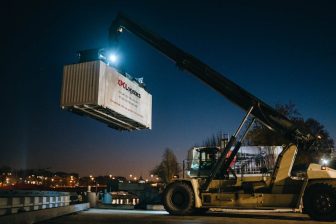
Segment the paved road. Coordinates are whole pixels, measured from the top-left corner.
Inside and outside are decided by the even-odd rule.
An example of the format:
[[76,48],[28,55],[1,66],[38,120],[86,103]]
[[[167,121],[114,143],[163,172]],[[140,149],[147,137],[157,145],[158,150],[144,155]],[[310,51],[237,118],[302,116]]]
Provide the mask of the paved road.
[[324,222],[317,222],[309,219],[306,215],[295,213],[256,212],[255,213],[247,212],[234,213],[230,212],[211,212],[205,215],[199,216],[171,216],[167,213],[163,211],[150,211],[128,210],[118,210],[96,209],[92,209],[78,213],[61,217],[41,223],[42,224],[103,224],[107,223],[120,224],[181,224],[221,224],[219,223],[228,224],[256,224],[254,223],[265,224],[273,223],[271,224],[284,223],[299,223],[303,224],[316,223],[321,224]]

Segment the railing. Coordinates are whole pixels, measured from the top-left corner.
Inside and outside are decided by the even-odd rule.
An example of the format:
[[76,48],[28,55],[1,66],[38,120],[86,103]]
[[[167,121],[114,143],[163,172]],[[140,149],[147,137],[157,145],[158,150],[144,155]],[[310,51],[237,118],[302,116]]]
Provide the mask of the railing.
[[29,211],[67,206],[70,205],[70,193],[64,192],[42,191],[26,191],[22,190],[8,191],[2,190],[0,193],[0,215],[12,214],[20,212]]
[[[272,163],[266,162],[260,159],[258,159],[251,157],[238,157],[234,164],[232,168],[235,172],[237,174],[243,174],[241,175],[248,174],[262,174],[271,173],[273,169],[274,164]],[[204,166],[200,167],[199,160],[183,160],[183,164],[182,175],[183,178],[190,176],[190,175],[195,176],[199,175],[206,174],[206,170],[210,171],[211,169],[212,160],[203,160],[203,165]],[[198,170],[201,168],[201,171]],[[205,165],[209,164],[209,166]]]

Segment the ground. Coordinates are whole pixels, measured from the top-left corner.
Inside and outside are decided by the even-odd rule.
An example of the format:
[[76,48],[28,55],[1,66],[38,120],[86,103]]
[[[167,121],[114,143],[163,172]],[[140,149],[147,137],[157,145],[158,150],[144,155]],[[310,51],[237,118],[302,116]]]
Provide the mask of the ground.
[[88,224],[102,224],[106,223],[121,224],[131,224],[135,223],[140,224],[177,224],[181,223],[186,224],[214,224],[223,223],[228,224],[232,223],[237,224],[256,224],[254,223],[263,224],[268,224],[272,222],[273,224],[280,223],[303,223],[301,224],[317,223],[321,224],[321,222],[310,220],[308,216],[303,214],[297,213],[271,212],[269,211],[239,212],[234,211],[216,212],[210,212],[205,215],[199,216],[170,216],[166,211],[151,211],[129,210],[92,209],[89,210],[66,216],[61,217],[40,223],[41,224],[79,224],[83,223]]

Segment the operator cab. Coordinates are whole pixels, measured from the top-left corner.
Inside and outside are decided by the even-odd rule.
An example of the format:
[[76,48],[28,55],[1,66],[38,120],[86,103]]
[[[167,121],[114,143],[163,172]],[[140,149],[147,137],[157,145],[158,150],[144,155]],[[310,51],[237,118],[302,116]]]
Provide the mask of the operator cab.
[[207,177],[219,157],[220,149],[216,147],[195,147],[191,149],[190,149],[188,153],[187,168],[187,173],[189,177]]
[[[208,176],[215,165],[220,156],[221,152],[221,151],[220,147],[194,147],[188,151],[188,158],[186,161],[187,176],[192,178],[193,177],[208,177]],[[229,168],[227,171],[223,170],[222,170],[216,175],[216,179],[226,179],[230,177],[228,176],[232,176],[236,180],[236,176],[235,171],[231,169],[236,161],[236,157],[232,163],[231,163]],[[230,150],[227,156],[227,157],[230,156],[231,152]]]

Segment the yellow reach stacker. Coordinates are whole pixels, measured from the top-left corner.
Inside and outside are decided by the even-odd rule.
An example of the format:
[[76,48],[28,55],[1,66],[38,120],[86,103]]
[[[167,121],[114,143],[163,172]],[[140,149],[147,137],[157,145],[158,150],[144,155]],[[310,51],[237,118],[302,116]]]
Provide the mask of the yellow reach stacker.
[[[164,207],[171,215],[189,215],[204,212],[211,208],[259,209],[284,208],[299,209],[303,212],[308,214],[312,219],[332,221],[336,219],[336,171],[323,165],[315,164],[310,164],[305,173],[298,176],[292,176],[291,172],[298,150],[306,150],[319,140],[317,136],[300,129],[294,123],[267,104],[193,56],[185,52],[163,38],[120,13],[112,23],[109,32],[109,51],[115,48],[121,33],[126,30],[143,40],[175,62],[179,68],[190,73],[199,79],[245,111],[246,115],[243,119],[236,132],[230,139],[225,148],[219,151],[204,148],[198,151],[197,157],[192,159],[199,163],[198,168],[200,172],[193,172],[196,173],[188,178],[175,180],[166,187],[163,196]],[[235,158],[240,148],[242,141],[255,119],[259,121],[271,130],[281,134],[292,143],[285,146],[279,155],[272,174],[268,175],[238,176],[229,166]],[[201,166],[202,158],[214,158],[205,166]],[[103,61],[108,57],[102,57]]]

